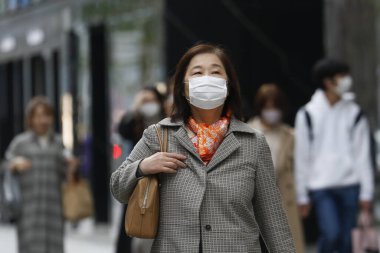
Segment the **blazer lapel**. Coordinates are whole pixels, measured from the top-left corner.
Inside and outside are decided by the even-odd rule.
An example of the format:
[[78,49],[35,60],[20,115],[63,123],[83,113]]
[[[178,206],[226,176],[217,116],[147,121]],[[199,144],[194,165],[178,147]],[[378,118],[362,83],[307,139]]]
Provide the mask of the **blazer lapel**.
[[173,135],[176,137],[180,144],[182,146],[188,151],[197,159],[201,162],[203,163],[203,162],[196,150],[188,135],[188,134],[184,127],[180,127],[176,133]]
[[226,135],[224,139],[216,151],[211,160],[207,166],[206,171],[209,172],[216,166],[221,162],[226,159],[241,146],[239,142],[233,133],[232,132],[227,135]]
[[213,169],[220,163],[224,160],[226,159],[233,153],[241,146],[240,142],[238,141],[234,133],[239,132],[248,134],[252,134],[256,132],[254,130],[246,124],[238,120],[234,117],[231,117],[231,119],[229,129],[224,139],[216,151],[214,155],[208,165],[206,171],[209,172]]

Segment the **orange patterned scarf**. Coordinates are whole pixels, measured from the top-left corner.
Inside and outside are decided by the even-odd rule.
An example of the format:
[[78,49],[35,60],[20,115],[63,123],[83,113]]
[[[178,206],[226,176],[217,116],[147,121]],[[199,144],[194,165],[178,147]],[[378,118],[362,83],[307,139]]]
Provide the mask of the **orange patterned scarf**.
[[189,119],[187,125],[190,130],[196,135],[190,139],[193,143],[203,162],[207,165],[210,160],[223,140],[228,128],[230,121],[230,116],[228,115],[222,118],[216,122],[212,124],[200,123],[198,124],[191,116]]

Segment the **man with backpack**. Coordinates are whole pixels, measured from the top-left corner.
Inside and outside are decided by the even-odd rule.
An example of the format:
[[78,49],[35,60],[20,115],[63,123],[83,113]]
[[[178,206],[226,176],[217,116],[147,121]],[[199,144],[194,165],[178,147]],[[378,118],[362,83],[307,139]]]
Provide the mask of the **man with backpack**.
[[358,105],[353,101],[352,97],[346,96],[352,85],[349,66],[342,62],[328,59],[323,59],[316,64],[313,70],[313,78],[318,87],[311,100],[297,113],[295,131],[295,164],[297,188],[297,199],[302,217],[307,217],[312,203],[315,208],[320,234],[318,249],[318,253],[351,253],[351,231],[356,225],[358,211],[370,212],[374,188],[374,181],[372,169],[370,150],[370,133],[367,119]]

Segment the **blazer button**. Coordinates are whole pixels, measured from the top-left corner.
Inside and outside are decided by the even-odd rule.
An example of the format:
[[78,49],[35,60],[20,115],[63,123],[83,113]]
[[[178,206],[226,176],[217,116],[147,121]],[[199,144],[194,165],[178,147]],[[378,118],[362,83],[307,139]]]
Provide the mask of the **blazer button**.
[[206,230],[210,231],[211,229],[211,225],[206,225],[205,228]]

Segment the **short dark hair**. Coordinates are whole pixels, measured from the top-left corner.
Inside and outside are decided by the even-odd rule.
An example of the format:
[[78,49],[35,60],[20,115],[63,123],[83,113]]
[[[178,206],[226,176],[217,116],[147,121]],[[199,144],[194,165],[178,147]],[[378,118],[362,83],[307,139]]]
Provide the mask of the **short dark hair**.
[[256,115],[260,115],[260,114],[266,105],[268,101],[272,101],[275,107],[280,110],[281,110],[284,116],[288,113],[288,103],[287,99],[285,95],[278,85],[273,83],[268,83],[262,85],[257,92],[256,96],[255,97],[255,108],[254,108]]
[[226,115],[228,110],[231,110],[231,114],[237,119],[242,120],[240,86],[236,72],[230,59],[226,52],[222,47],[208,43],[201,43],[192,47],[185,53],[177,64],[175,73],[170,81],[174,88],[173,93],[174,101],[171,116],[172,121],[179,120],[186,121],[191,115],[190,105],[184,95],[185,94],[185,90],[184,78],[189,64],[193,57],[200,54],[207,53],[215,54],[221,61],[226,71],[228,79],[227,85],[228,91],[228,95],[225,102],[222,114]]
[[314,66],[312,73],[312,78],[315,84],[318,88],[325,89],[324,82],[325,78],[333,78],[338,74],[346,74],[350,72],[350,70],[349,65],[341,61],[333,59],[322,59],[317,62]]

